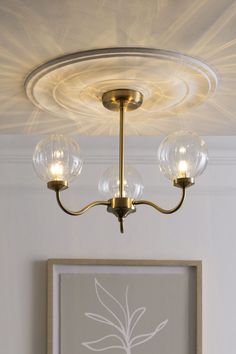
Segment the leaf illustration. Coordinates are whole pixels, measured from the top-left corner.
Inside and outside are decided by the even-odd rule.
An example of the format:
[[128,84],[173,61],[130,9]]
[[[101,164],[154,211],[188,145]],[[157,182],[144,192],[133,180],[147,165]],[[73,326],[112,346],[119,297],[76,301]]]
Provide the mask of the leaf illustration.
[[[125,298],[126,311],[127,317],[127,324],[129,327],[130,319],[130,314],[128,300],[128,286],[126,287]],[[127,326],[126,329],[127,330],[128,330]]]
[[[103,288],[99,282],[95,278],[95,288],[97,297],[99,301],[102,305],[113,317],[117,322],[122,332],[125,332],[125,328],[127,328],[128,324],[127,314],[126,313],[124,308],[117,299],[104,288]],[[123,315],[124,319],[124,325],[116,313],[120,314],[120,311]]]
[[121,327],[119,327],[111,321],[105,317],[98,314],[90,313],[85,313],[85,316],[96,321],[109,325],[116,328],[119,332],[123,334],[123,333],[120,328]]
[[86,315],[87,317],[97,321],[100,322],[107,324],[109,324],[109,326],[112,322],[106,318],[100,315],[92,313],[85,313],[85,317]]
[[[138,335],[132,338],[133,331],[143,315],[146,311],[146,307],[140,307],[134,310],[131,315],[128,299],[128,286],[126,287],[125,294],[125,307],[107,290],[95,279],[95,290],[97,298],[101,305],[110,313],[108,318],[102,315],[86,311],[85,316],[97,322],[105,324],[114,328],[120,333],[116,334],[111,334],[93,341],[83,342],[82,345],[93,351],[103,351],[113,349],[122,349],[127,354],[131,354],[131,349],[146,342],[152,338],[167,325],[168,319],[160,323],[155,330],[149,333]],[[122,316],[122,319],[119,317]]]
[[83,342],[82,345],[93,351],[102,351],[110,349],[124,349],[125,344],[124,343],[122,339],[119,336],[115,335],[108,335],[98,340],[87,342]]
[[139,307],[141,308],[136,309],[133,313],[130,319],[129,323],[130,333],[129,332],[130,336],[131,336],[136,325],[146,310],[147,309],[143,307]]
[[164,321],[158,325],[156,329],[152,332],[147,334],[139,335],[133,338],[130,342],[130,344],[131,348],[132,348],[143,343],[144,343],[149,340],[157,334],[155,333],[157,333],[165,327],[168,321],[169,320],[166,320]]

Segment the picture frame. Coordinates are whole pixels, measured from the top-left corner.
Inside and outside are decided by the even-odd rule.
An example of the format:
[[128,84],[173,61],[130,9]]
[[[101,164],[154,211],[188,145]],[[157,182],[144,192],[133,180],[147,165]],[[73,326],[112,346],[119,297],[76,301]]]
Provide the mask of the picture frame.
[[48,287],[47,304],[48,308],[47,319],[47,354],[83,354],[92,354],[96,352],[113,354],[138,354],[146,350],[152,353],[171,354],[202,354],[202,262],[198,260],[117,260],[87,259],[48,259]]

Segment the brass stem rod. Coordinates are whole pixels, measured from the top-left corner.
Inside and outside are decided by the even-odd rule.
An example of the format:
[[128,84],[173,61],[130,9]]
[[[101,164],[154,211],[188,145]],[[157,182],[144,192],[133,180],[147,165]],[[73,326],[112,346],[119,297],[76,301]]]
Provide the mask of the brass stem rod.
[[120,100],[120,122],[119,141],[119,185],[120,197],[124,197],[124,101],[122,100]]
[[92,202],[79,210],[80,211],[72,211],[68,209],[63,205],[61,200],[60,197],[60,191],[58,190],[56,190],[56,196],[57,202],[61,209],[66,213],[73,216],[77,216],[81,215],[91,208],[95,206],[101,205],[108,206],[110,205],[110,202],[108,201],[96,201]]
[[152,207],[158,211],[164,214],[171,214],[177,211],[182,205],[185,198],[185,187],[183,187],[182,190],[182,194],[180,202],[177,205],[177,206],[171,209],[164,209],[162,208],[158,205],[150,201],[146,200],[135,200],[133,201],[133,205],[139,205],[143,204],[148,205]]

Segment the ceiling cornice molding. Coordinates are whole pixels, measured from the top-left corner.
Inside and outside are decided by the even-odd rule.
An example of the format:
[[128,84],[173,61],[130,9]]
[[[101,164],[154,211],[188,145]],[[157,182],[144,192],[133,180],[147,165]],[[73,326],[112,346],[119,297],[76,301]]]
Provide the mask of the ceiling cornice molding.
[[[115,152],[113,153],[109,153],[102,151],[98,152],[94,152],[90,151],[90,152],[83,155],[84,164],[89,165],[112,165],[118,163],[118,156]],[[209,165],[217,166],[236,165],[236,150],[223,150],[221,151],[211,151],[209,158]],[[0,152],[0,164],[32,164],[32,154],[30,153],[16,151],[12,151],[4,152]],[[128,164],[139,165],[153,165],[157,163],[156,155],[153,155],[153,151],[149,151],[146,149],[139,152],[134,153],[126,155],[126,160]]]

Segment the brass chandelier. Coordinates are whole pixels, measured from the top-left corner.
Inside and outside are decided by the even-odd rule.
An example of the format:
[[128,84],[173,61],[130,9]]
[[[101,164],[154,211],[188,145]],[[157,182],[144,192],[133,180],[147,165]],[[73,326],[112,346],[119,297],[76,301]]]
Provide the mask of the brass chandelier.
[[55,191],[57,202],[61,209],[66,213],[70,215],[77,216],[81,215],[93,207],[102,205],[107,207],[107,211],[113,214],[117,217],[120,224],[120,232],[124,234],[124,219],[130,214],[135,212],[138,205],[148,205],[160,212],[166,214],[171,214],[175,212],[180,208],[184,201],[186,188],[192,186],[195,181],[195,177],[201,174],[205,168],[207,163],[207,150],[205,142],[195,133],[184,131],[176,132],[165,139],[161,144],[158,151],[159,162],[161,170],[168,178],[172,179],[173,185],[181,189],[182,193],[180,200],[176,206],[170,209],[165,209],[153,202],[146,200],[133,198],[126,189],[124,157],[124,136],[125,112],[129,112],[138,109],[142,104],[143,100],[143,96],[141,92],[135,90],[122,88],[105,92],[102,96],[102,102],[104,107],[111,111],[115,111],[119,112],[119,176],[117,182],[117,186],[118,190],[113,197],[107,200],[100,200],[92,202],[77,211],[73,211],[64,206],[61,200],[61,191],[68,189],[68,181],[80,174],[82,166],[82,161],[79,154],[79,147],[75,140],[65,136],[56,134],[47,137],[40,142],[36,147],[33,159],[34,166],[37,173],[43,180],[47,181],[47,188]]
[[[68,188],[69,182],[80,174],[82,167],[82,162],[78,143],[70,137],[59,133],[48,136],[37,144],[33,158],[34,168],[39,177],[47,183],[48,188],[55,191],[58,204],[63,211],[70,215],[79,216],[95,206],[106,206],[108,211],[116,216],[120,224],[120,232],[124,232],[124,219],[130,214],[135,212],[138,205],[147,205],[164,214],[175,213],[184,202],[186,188],[193,185],[196,177],[203,172],[207,164],[207,148],[203,139],[189,129],[181,130],[166,137],[160,145],[158,151],[158,161],[161,172],[177,187],[181,189],[182,193],[179,203],[171,209],[165,209],[153,202],[141,198],[142,185],[135,170],[125,164],[124,134],[155,135],[159,133],[157,117],[166,117],[171,132],[176,123],[174,118],[205,102],[216,90],[218,79],[214,70],[204,61],[184,54],[160,49],[127,47],[105,48],[73,53],[48,61],[32,71],[25,80],[25,91],[28,98],[43,113],[50,113],[57,118],[58,131],[61,131],[60,120],[72,125],[79,133],[89,135],[98,133],[116,135],[118,124],[116,119],[108,119],[110,115],[114,118],[119,111],[119,169],[108,169],[99,182],[99,189],[105,196],[104,200],[94,201],[77,211],[70,210],[61,202],[61,192]],[[126,112],[129,117],[125,120]],[[139,110],[140,105],[143,109]]]

